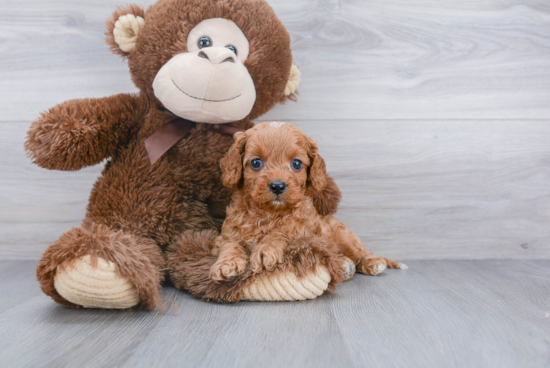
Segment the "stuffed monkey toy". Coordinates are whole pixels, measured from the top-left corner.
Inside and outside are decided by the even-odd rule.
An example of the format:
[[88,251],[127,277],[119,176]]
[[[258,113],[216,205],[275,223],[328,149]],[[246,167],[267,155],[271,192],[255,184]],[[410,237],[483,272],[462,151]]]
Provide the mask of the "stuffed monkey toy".
[[[233,143],[232,133],[250,128],[253,120],[288,99],[294,100],[301,76],[292,59],[289,34],[265,0],[159,0],[146,11],[135,5],[119,7],[107,23],[107,41],[113,52],[127,59],[132,79],[139,90],[137,94],[121,94],[103,98],[71,100],[53,107],[32,124],[24,147],[34,163],[46,169],[73,171],[105,161],[105,168],[93,187],[85,218],[80,227],[72,228],[46,249],[37,268],[37,277],[43,291],[61,305],[76,308],[132,308],[151,309],[161,304],[160,287],[169,276],[177,287],[189,290],[196,296],[215,301],[271,300],[256,287],[263,282],[283,283],[308,292],[291,292],[286,300],[313,298],[322,293],[334,282],[326,265],[331,263],[331,256],[315,245],[301,244],[294,260],[296,267],[285,273],[241,280],[222,286],[202,278],[202,270],[215,256],[209,252],[211,240],[219,233],[232,192],[221,184],[220,161]],[[335,213],[340,193],[332,178],[324,191],[314,199],[319,213]],[[309,267],[300,266],[300,257],[310,257]]]

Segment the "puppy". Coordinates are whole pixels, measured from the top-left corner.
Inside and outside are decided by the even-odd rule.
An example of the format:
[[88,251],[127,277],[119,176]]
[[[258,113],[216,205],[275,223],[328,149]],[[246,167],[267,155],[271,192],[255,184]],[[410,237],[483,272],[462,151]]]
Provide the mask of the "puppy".
[[221,162],[223,184],[234,190],[220,237],[216,238],[214,252],[218,254],[217,262],[211,267],[210,276],[213,280],[228,280],[245,272],[249,266],[254,273],[264,270],[271,271],[284,261],[285,247],[295,239],[319,237],[323,238],[345,256],[352,260],[359,272],[369,275],[376,275],[388,268],[406,268],[403,264],[386,258],[376,257],[365,249],[360,239],[333,216],[321,216],[315,209],[312,198],[328,184],[325,163],[319,154],[316,143],[294,126],[280,122],[267,122],[259,124],[249,130],[235,134],[235,142]]

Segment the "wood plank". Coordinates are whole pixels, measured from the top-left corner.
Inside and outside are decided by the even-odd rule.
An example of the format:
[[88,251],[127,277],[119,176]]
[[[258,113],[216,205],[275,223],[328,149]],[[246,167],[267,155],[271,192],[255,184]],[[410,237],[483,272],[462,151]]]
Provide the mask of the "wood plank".
[[[423,0],[410,1],[396,0],[272,0],[270,2],[291,33],[295,58],[303,73],[299,102],[277,107],[265,119],[491,119],[546,119],[550,114],[550,75],[548,71],[550,60],[550,5],[544,0],[474,0],[446,3]],[[4,2],[0,16],[1,51],[0,70],[0,119],[6,121],[22,120],[31,121],[42,111],[67,99],[83,97],[100,97],[120,92],[134,91],[126,64],[110,52],[104,42],[104,22],[120,2],[112,0],[92,0],[77,2],[66,0],[9,0]],[[144,7],[154,1],[139,0]]]
[[[549,151],[550,125],[547,121],[293,121],[296,125],[319,141],[320,151],[345,196],[338,217],[358,234],[373,252],[398,259],[550,259],[550,155]],[[66,231],[83,219],[89,193],[102,165],[76,172],[55,172],[41,169],[30,164],[22,149],[27,123],[1,123],[4,132],[0,149],[0,165],[3,169],[0,182],[0,259],[38,259],[46,246]]]
[[353,280],[340,285],[335,293],[311,301],[290,303],[241,303],[225,305],[202,302],[170,287],[164,287],[165,309],[148,312],[135,312],[68,309],[55,304],[39,290],[34,279],[34,262],[0,262],[0,324],[0,366],[12,367],[45,366],[141,367],[164,366],[201,367],[229,367],[331,367],[335,366],[378,367],[545,367],[550,364],[549,294],[550,261],[412,261],[409,270],[391,270],[378,277],[356,275]]
[[[550,289],[548,262],[527,261],[427,262],[413,262],[409,273],[392,272],[384,275],[383,280],[361,277],[345,289],[345,295],[341,288],[332,309],[355,366],[394,367],[544,367],[550,363],[549,344],[550,338],[549,321],[545,318],[549,308],[548,298],[542,296]],[[534,333],[523,334],[527,330]]]

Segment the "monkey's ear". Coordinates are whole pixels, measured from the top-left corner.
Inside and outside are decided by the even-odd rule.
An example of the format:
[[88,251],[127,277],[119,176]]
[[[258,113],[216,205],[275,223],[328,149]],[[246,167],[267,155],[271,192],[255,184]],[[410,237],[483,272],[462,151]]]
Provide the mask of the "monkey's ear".
[[321,192],[327,185],[328,180],[328,176],[326,170],[326,165],[324,159],[319,155],[318,150],[317,144],[310,138],[308,138],[308,145],[309,150],[308,155],[310,159],[310,165],[308,169],[308,187],[311,192],[315,195]]
[[287,97],[293,99],[291,95],[295,94],[301,82],[301,73],[297,66],[293,64],[290,71],[290,75],[286,85],[284,93],[285,97]]
[[129,5],[122,7],[118,7],[111,17],[107,22],[106,40],[109,45],[112,52],[127,58],[135,48],[137,38],[140,30],[145,24],[145,11],[140,7],[136,5]]
[[220,162],[220,166],[222,170],[222,181],[223,185],[231,189],[235,189],[241,181],[243,165],[242,166],[243,155],[247,138],[246,132],[238,132],[234,134],[235,141],[233,145],[232,145],[227,154]]

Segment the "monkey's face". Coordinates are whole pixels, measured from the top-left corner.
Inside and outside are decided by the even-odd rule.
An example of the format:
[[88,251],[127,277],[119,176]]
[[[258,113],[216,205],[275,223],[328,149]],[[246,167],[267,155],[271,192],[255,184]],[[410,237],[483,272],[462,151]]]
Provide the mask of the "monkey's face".
[[135,5],[131,5],[117,9],[108,25],[107,40],[114,52],[127,58],[133,81],[140,90],[149,96],[154,104],[160,108],[165,108],[176,115],[193,121],[216,124],[255,119],[268,111],[277,103],[293,97],[300,80],[300,73],[293,64],[289,34],[265,0],[159,0],[146,11]]
[[154,79],[153,86],[155,95],[164,106],[176,115],[196,122],[209,123],[225,123],[244,119],[251,111],[257,98],[254,83],[247,69],[243,64],[247,59],[249,51],[249,43],[245,36],[236,24],[232,21],[220,18],[204,20],[191,30],[187,38],[187,52],[181,53],[170,59],[159,71]]

